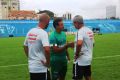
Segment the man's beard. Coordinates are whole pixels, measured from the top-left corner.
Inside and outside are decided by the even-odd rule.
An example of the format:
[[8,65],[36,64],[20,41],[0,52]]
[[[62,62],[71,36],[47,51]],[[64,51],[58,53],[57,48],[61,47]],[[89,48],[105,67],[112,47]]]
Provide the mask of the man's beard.
[[46,24],[45,29],[47,29],[49,24],[50,23]]

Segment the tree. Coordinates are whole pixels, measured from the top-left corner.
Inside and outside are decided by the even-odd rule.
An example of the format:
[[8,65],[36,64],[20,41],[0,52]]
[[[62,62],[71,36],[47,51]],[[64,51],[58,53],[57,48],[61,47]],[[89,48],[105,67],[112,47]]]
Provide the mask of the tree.
[[110,17],[110,19],[117,19],[114,17]]
[[40,11],[36,14],[47,13],[50,17],[52,20],[54,17],[54,13],[52,11],[46,10],[41,11],[39,10]]

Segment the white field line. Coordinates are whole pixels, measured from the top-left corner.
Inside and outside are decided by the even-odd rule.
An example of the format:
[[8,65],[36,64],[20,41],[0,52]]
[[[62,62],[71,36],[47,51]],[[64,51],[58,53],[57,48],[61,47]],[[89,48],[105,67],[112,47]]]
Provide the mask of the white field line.
[[[108,56],[100,57],[92,58],[96,60],[97,59],[104,59],[109,58],[120,57],[120,55],[116,55],[112,56]],[[1,66],[0,67],[0,68],[4,67],[2,68],[7,67],[11,67],[24,66],[29,64],[16,64],[18,65],[13,65]],[[74,61],[69,61],[72,62]]]
[[120,55],[116,55],[112,56],[106,56],[93,58],[93,59],[97,60],[95,59],[104,59],[109,58],[120,57]]
[[27,65],[28,64],[18,64],[16,65],[10,65],[4,66],[0,66],[0,68],[5,67],[14,67]]

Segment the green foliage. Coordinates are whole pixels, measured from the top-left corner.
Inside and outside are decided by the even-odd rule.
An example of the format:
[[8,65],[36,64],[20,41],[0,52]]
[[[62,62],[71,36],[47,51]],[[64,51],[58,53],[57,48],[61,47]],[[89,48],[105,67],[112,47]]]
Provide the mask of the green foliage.
[[44,11],[39,11],[38,14],[45,13],[47,13],[50,17],[52,20],[54,17],[54,13],[52,11],[46,10],[42,10]]

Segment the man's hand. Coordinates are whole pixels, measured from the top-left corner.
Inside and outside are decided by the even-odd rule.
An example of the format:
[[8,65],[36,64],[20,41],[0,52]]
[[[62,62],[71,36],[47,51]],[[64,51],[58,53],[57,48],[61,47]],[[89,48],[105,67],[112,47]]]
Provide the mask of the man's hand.
[[74,42],[71,42],[67,43],[67,46],[73,48],[74,48]]
[[78,60],[79,54],[75,53],[74,59],[76,62],[77,58]]
[[70,62],[70,58],[68,53],[67,59],[69,63]]
[[79,57],[84,54],[82,53],[75,53],[74,60],[76,61],[78,58]]
[[50,66],[50,64],[45,61],[41,60],[41,63],[45,66],[49,68]]

